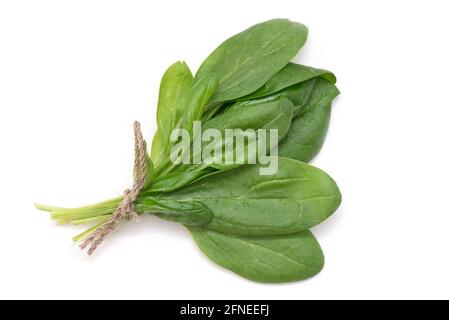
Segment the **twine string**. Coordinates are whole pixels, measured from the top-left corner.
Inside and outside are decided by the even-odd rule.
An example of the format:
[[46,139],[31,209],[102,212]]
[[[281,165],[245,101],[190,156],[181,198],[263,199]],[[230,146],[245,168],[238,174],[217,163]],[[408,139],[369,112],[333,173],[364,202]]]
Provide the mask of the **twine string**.
[[135,121],[133,125],[135,141],[135,154],[133,176],[133,185],[132,189],[126,189],[123,194],[123,198],[116,210],[106,222],[98,228],[81,243],[80,248],[83,250],[89,246],[88,255],[91,255],[104,240],[106,236],[116,229],[122,223],[131,219],[138,221],[138,215],[134,209],[134,203],[140,192],[144,187],[146,182],[147,176],[146,151],[146,146],[141,131],[139,122]]

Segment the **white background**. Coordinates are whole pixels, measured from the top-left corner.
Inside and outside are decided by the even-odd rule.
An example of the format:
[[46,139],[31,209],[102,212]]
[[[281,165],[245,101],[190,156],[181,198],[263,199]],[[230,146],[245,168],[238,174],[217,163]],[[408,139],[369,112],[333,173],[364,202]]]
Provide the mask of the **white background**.
[[[0,1],[0,8],[0,298],[148,298],[169,299],[259,298],[270,299],[356,298],[449,298],[449,232],[448,189],[449,84],[448,1],[195,1],[91,1]],[[334,104],[332,122],[324,148],[313,163],[327,171],[338,182],[345,200],[332,218],[314,229],[326,255],[326,266],[319,275],[307,281],[280,285],[269,285],[252,283],[218,267],[204,258],[182,226],[145,216],[140,223],[129,223],[113,234],[91,259],[72,246],[71,239],[81,228],[57,226],[43,213],[33,208],[34,201],[64,206],[76,206],[116,196],[130,185],[133,156],[132,120],[141,120],[145,136],[149,139],[155,131],[155,116],[159,81],[164,69],[177,60],[186,60],[194,71],[211,50],[228,37],[256,23],[281,16],[309,26],[309,40],[295,61],[331,70],[337,75],[341,95]]]

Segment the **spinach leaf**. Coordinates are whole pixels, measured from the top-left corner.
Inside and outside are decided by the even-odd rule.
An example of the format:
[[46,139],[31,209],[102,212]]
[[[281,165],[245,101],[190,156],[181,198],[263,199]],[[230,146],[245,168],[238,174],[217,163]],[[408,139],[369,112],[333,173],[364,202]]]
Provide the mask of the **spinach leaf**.
[[241,236],[221,233],[205,229],[192,227],[188,228],[201,251],[210,259],[217,264],[241,276],[254,281],[272,283],[276,283],[303,280],[313,276],[320,272],[324,264],[324,257],[321,248],[311,232],[307,231],[285,235],[257,236]]
[[224,133],[224,129],[232,129],[236,128],[244,130],[248,129],[271,128],[276,128],[280,131],[279,136],[284,136],[290,125],[292,114],[292,105],[290,101],[282,97],[278,97],[270,100],[259,100],[246,107],[239,110],[235,109],[230,109],[223,113],[216,116],[208,121],[203,125],[203,129],[216,129]]
[[202,118],[205,107],[215,93],[218,87],[218,77],[214,74],[206,74],[201,78],[195,79],[190,92],[187,103],[187,107],[185,111],[183,122],[183,127],[188,130],[189,133],[192,133],[192,127],[193,121],[198,121]]
[[274,19],[256,25],[228,39],[215,49],[203,63],[196,76],[201,76],[208,73],[217,73],[219,80],[219,87],[211,102],[228,101],[242,97],[255,91],[264,85],[270,78],[284,67],[297,53],[306,41],[308,32],[304,25],[283,19]]
[[205,110],[203,114],[202,121],[207,121],[211,119],[225,109],[226,109],[229,104],[221,103],[217,103],[212,106],[210,106]]
[[[308,102],[313,92],[322,90],[322,83],[325,82],[330,82],[322,77],[316,77],[296,84],[266,96],[252,99],[244,100],[239,100],[229,106],[225,111],[225,112],[236,109],[245,107],[256,104],[259,104],[265,101],[271,101],[280,97],[284,97],[288,99],[292,102],[294,107],[293,112],[293,117],[296,117],[301,114],[307,111],[311,106]],[[338,93],[338,89],[335,88],[334,91]],[[328,91],[328,88],[324,89]]]
[[341,195],[335,182],[323,171],[310,165],[292,159],[279,158],[277,174],[270,176],[259,175],[260,165],[247,165],[231,170],[213,174],[181,189],[168,193],[158,195],[142,193],[137,202],[140,212],[152,213],[152,198],[159,200],[166,200],[200,202],[209,208],[213,214],[213,220],[207,225],[207,229],[226,233],[252,235],[271,235],[292,233],[305,230],[321,222],[331,215],[338,207],[341,201]]
[[224,112],[228,112],[232,110],[238,109],[242,109],[249,106],[266,102],[272,101],[281,97],[286,98],[291,101],[294,107],[293,110],[293,117],[295,117],[307,110],[306,108],[307,102],[310,96],[314,89],[315,84],[318,79],[314,78],[298,84],[297,84],[265,97],[247,100],[239,100],[229,106]]
[[192,74],[187,65],[183,62],[177,62],[169,67],[163,76],[160,85],[158,106],[157,113],[157,124],[158,128],[153,139],[151,151],[151,159],[153,163],[155,172],[157,172],[166,161],[168,157],[169,151],[171,145],[170,140],[170,136],[173,130],[181,125],[182,116],[187,104],[187,98],[192,84],[193,78]]
[[284,89],[317,77],[321,77],[335,84],[336,80],[335,76],[329,71],[321,69],[317,69],[307,66],[292,63],[288,63],[287,66],[277,73],[270,79],[259,89],[253,93],[238,100],[249,100],[268,96],[276,93]]
[[[307,111],[309,107],[307,103],[315,87],[318,78],[314,78],[298,84],[287,88],[278,92],[273,96],[283,96],[291,100],[294,106],[293,115],[295,117]],[[261,99],[267,99],[267,97]]]
[[319,151],[324,142],[328,127],[331,113],[331,105],[332,101],[339,93],[338,89],[334,85],[327,81],[322,79],[317,79],[313,90],[306,104],[302,109],[307,111],[300,115],[293,120],[288,133],[279,145],[279,155],[285,157],[291,158],[306,162],[310,161]]
[[[271,101],[262,101],[247,107],[240,110],[231,110],[220,115],[210,120],[204,125],[204,129],[212,128],[217,129],[221,132],[223,137],[225,137],[225,130],[237,128],[243,131],[250,129],[267,129],[278,129],[278,142],[287,134],[292,120],[293,112],[293,105],[288,99],[281,97]],[[223,160],[230,157],[234,159],[234,164],[213,164],[212,167],[220,170],[224,170],[235,167],[238,167],[236,150],[234,148],[230,150],[225,150],[224,146],[230,141],[226,138],[221,141],[222,157]],[[245,163],[249,160],[247,151],[250,146],[249,142],[245,140],[245,145],[243,150],[243,154],[238,154],[241,158],[241,162]],[[269,142],[270,138],[268,131],[266,139],[267,143],[266,153],[269,154]],[[254,148],[256,148],[258,142],[255,141],[251,144],[255,144]]]

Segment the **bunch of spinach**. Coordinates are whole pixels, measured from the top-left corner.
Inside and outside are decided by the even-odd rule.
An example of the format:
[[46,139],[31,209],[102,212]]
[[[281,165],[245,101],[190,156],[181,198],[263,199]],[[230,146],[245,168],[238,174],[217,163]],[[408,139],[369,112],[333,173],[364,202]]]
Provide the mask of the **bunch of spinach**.
[[[254,26],[226,40],[208,56],[194,76],[185,62],[177,62],[168,68],[161,80],[157,113],[157,131],[153,139],[147,162],[149,170],[147,184],[133,205],[137,214],[152,214],[164,219],[180,223],[187,227],[196,243],[206,256],[219,265],[251,280],[263,282],[283,282],[305,279],[318,273],[323,266],[324,258],[320,246],[309,229],[329,217],[338,207],[341,201],[341,195],[335,182],[323,171],[306,163],[318,153],[325,138],[330,117],[332,100],[340,93],[335,85],[336,79],[331,72],[289,62],[306,42],[308,30],[304,25],[283,19],[274,19]],[[194,121],[201,121],[203,128],[214,128],[222,132],[228,129],[278,129],[278,173],[268,176],[258,174],[261,164],[247,164],[217,165],[207,161],[191,164],[173,164],[169,156],[173,143],[169,136],[175,129],[184,129],[191,133]],[[41,209],[51,212],[51,216],[60,223],[93,224],[91,228],[73,239],[78,241],[89,235],[109,219],[121,201],[120,197],[97,204],[73,209],[36,205]]]

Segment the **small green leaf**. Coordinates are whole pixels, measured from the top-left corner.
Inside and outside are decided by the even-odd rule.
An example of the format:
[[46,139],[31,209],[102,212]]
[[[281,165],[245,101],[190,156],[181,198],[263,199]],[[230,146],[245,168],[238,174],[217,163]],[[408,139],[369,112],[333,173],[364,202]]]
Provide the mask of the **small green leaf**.
[[187,105],[189,93],[192,85],[193,77],[187,65],[183,62],[177,62],[169,67],[162,77],[160,87],[157,114],[157,124],[158,128],[152,141],[151,156],[156,173],[163,164],[167,161],[171,144],[170,141],[170,136],[173,130],[181,126],[182,117]]
[[183,127],[188,130],[189,133],[192,133],[192,127],[193,121],[197,121],[201,120],[204,110],[206,106],[216,91],[218,86],[218,77],[214,74],[206,74],[201,78],[195,79],[189,95],[186,111],[183,120]]
[[322,79],[317,79],[315,86],[307,102],[302,109],[306,111],[293,119],[290,129],[286,136],[279,145],[279,156],[291,158],[306,162],[310,161],[319,151],[324,143],[329,123],[331,112],[331,107],[332,101],[339,93],[338,89],[334,85],[327,81]]
[[277,73],[263,85],[260,89],[246,97],[241,98],[241,100],[247,100],[259,98],[274,94],[284,89],[317,77],[322,77],[335,85],[336,80],[335,76],[330,72],[326,70],[313,68],[308,66],[292,63],[288,63],[287,66]]

